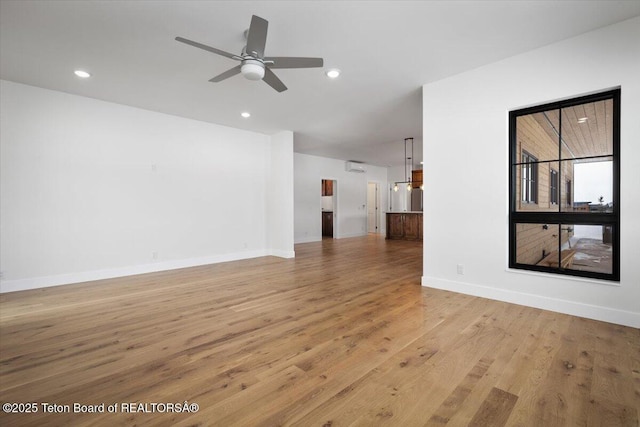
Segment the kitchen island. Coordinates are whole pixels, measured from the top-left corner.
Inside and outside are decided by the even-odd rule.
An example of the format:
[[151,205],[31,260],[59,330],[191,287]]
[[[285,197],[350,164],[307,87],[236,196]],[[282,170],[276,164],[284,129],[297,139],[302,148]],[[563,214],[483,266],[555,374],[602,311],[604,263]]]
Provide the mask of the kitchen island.
[[423,211],[408,211],[406,212],[386,212],[386,239],[423,241]]

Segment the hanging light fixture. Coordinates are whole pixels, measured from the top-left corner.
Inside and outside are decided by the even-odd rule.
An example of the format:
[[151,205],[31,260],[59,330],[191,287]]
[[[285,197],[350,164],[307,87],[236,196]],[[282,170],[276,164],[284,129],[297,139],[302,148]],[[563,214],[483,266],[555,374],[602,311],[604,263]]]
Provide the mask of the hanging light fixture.
[[[407,191],[412,191],[412,178],[413,156],[413,138],[404,138],[405,160],[404,164],[405,168],[405,176],[407,180]],[[410,143],[410,157],[407,148]]]
[[[398,190],[398,184],[407,184],[406,188],[408,192],[411,192],[413,188],[412,176],[413,174],[413,156],[414,151],[413,142],[414,138],[404,138],[404,172],[406,181],[395,182],[393,189],[396,193]],[[420,188],[422,189],[422,184]]]

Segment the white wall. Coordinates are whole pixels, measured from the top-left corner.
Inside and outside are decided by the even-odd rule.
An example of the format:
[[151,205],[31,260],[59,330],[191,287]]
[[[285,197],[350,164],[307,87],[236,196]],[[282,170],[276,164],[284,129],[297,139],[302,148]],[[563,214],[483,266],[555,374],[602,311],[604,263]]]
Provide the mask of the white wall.
[[271,158],[269,176],[267,183],[268,205],[268,214],[267,239],[271,254],[282,257],[290,258],[295,256],[294,247],[294,231],[293,172],[294,168],[293,155],[293,131],[283,131],[271,136]]
[[[272,253],[290,256],[293,249],[293,231],[279,220],[293,222],[292,135],[269,136],[13,83],[2,80],[0,115],[1,184],[0,189],[0,264],[3,292],[259,256]],[[279,189],[270,193],[270,186]]]
[[[640,194],[637,188],[640,177],[640,45],[640,17],[623,22],[430,84],[423,86],[423,113],[424,147],[425,200],[438,201],[429,205],[429,215],[424,216],[424,266],[423,285],[446,289],[628,325],[640,327],[640,264],[637,259],[640,247]],[[612,88],[621,86],[621,280],[619,284],[544,274],[508,271],[508,111],[528,106]],[[456,264],[464,264],[465,275],[456,274]]]
[[387,173],[386,168],[366,165],[366,173],[346,172],[345,161],[295,153],[294,161],[294,239],[296,243],[322,240],[321,215],[321,179],[327,179],[336,180],[337,201],[335,208],[334,231],[336,238],[343,238],[367,235],[367,182],[379,182],[381,191],[380,204],[380,223],[382,228],[379,233],[385,233],[384,225],[385,219],[384,214],[388,196],[384,190],[387,180]]

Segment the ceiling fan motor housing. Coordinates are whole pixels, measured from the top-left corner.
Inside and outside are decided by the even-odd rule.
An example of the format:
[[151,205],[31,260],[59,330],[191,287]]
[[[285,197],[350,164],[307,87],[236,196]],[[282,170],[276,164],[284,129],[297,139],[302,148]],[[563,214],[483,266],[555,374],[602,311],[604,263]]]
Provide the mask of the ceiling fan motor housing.
[[246,59],[242,61],[241,72],[244,77],[250,80],[261,80],[264,76],[265,72],[264,67],[265,67],[264,63],[258,60],[252,59]]

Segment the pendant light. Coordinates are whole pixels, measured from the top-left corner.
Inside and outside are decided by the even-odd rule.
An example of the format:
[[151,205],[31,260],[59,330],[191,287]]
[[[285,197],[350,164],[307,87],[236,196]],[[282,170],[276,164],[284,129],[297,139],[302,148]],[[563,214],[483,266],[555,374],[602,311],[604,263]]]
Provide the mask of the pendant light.
[[[405,174],[407,181],[407,191],[411,192],[412,188],[412,179],[413,157],[413,148],[414,146],[413,142],[413,138],[404,138],[405,160],[404,164],[405,168]],[[410,157],[408,154],[408,146],[410,143]]]
[[408,192],[411,192],[413,188],[412,178],[413,172],[413,156],[414,151],[413,142],[414,138],[404,138],[404,172],[406,179],[406,181],[395,182],[394,184],[393,191],[398,192],[398,184],[403,183],[407,183],[406,188]]

